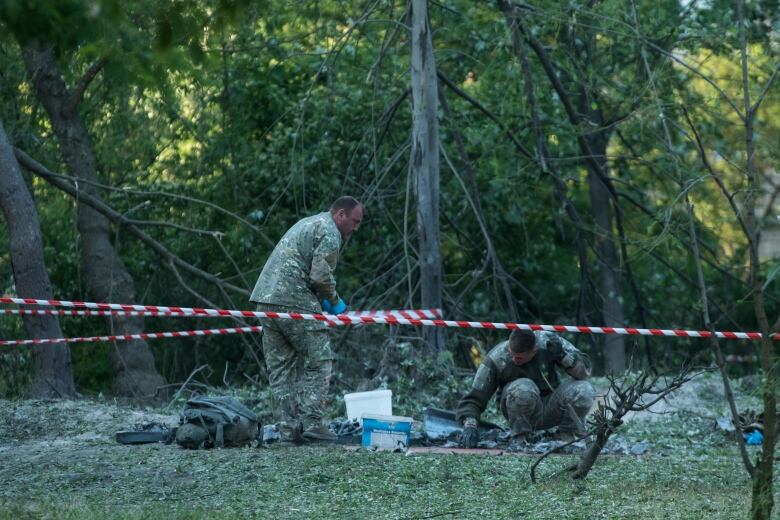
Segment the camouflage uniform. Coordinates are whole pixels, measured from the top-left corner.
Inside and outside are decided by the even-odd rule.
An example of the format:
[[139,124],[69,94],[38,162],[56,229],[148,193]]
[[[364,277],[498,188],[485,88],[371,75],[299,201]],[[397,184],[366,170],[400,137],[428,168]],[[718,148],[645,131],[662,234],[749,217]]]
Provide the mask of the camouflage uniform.
[[[560,362],[554,361],[547,349],[547,341],[556,334],[536,330],[536,344],[539,350],[530,362],[519,366],[513,362],[508,347],[508,340],[497,344],[487,355],[478,369],[470,391],[459,402],[456,414],[459,422],[469,417],[479,418],[493,395],[497,393],[497,402],[503,415],[508,420],[513,433],[517,435],[524,435],[536,430],[547,429],[557,425],[560,432],[577,433],[582,431],[585,418],[593,403],[595,390],[585,379],[590,376],[591,368],[589,358],[564,339],[560,338],[566,355]],[[555,365],[560,365],[573,378],[560,383]],[[577,418],[572,416],[569,405],[573,408]]]
[[[258,304],[259,311],[322,313],[321,300],[328,299],[334,306],[339,300],[333,273],[336,267],[341,241],[341,235],[330,213],[325,212],[301,220],[287,231],[268,258],[249,299]],[[264,328],[262,341],[270,385],[274,394],[276,420],[291,424],[299,424],[303,429],[320,424],[331,375],[333,356],[326,328],[323,322],[292,320],[265,319],[260,321]]]

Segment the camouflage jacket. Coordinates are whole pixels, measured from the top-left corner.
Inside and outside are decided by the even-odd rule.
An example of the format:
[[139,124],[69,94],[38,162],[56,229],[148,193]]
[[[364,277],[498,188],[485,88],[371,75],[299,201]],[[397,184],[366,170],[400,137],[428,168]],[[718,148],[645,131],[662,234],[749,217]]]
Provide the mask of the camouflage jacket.
[[267,260],[250,297],[251,302],[288,306],[311,312],[321,312],[321,300],[328,299],[333,305],[337,304],[339,296],[336,290],[336,281],[333,273],[336,267],[341,243],[341,235],[330,213],[324,212],[299,221],[289,229],[276,246]]
[[457,420],[461,421],[467,417],[479,418],[495,393],[500,404],[501,392],[506,385],[519,378],[527,378],[533,380],[539,388],[541,396],[549,395],[560,384],[556,366],[564,368],[571,377],[580,380],[585,379],[591,375],[591,364],[589,358],[565,339],[560,338],[566,354],[561,362],[553,361],[547,349],[547,342],[555,333],[541,331],[535,331],[537,345],[539,350],[532,360],[520,367],[513,362],[508,350],[508,340],[498,344],[488,353],[478,369],[469,392],[460,400],[456,413]]

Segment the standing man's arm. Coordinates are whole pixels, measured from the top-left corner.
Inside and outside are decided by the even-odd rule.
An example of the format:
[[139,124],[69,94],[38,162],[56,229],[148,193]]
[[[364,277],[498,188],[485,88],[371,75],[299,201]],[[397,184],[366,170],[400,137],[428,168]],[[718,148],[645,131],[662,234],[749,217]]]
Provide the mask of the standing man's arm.
[[[317,237],[316,244],[313,253],[311,266],[309,276],[309,282],[310,286],[321,301],[327,300],[337,313],[344,311],[346,307],[336,291],[336,282],[334,274],[337,265],[340,243],[339,239],[327,233],[322,233],[322,235]],[[336,310],[343,305],[344,309]]]

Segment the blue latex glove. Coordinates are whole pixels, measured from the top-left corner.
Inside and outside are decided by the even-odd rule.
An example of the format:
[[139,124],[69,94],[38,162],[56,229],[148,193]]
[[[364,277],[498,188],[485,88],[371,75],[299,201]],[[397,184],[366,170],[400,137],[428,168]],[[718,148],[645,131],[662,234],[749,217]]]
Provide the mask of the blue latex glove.
[[757,430],[754,430],[749,433],[745,435],[745,440],[747,445],[761,445],[763,441],[763,435],[761,431]]
[[339,299],[338,303],[334,306],[332,307],[333,313],[334,314],[341,314],[345,312],[347,308],[347,306],[344,301],[340,298]]
[[325,299],[322,302],[322,307],[325,313],[332,314],[340,314],[346,311],[347,306],[343,300],[340,297],[338,302],[335,306],[330,303],[329,300]]

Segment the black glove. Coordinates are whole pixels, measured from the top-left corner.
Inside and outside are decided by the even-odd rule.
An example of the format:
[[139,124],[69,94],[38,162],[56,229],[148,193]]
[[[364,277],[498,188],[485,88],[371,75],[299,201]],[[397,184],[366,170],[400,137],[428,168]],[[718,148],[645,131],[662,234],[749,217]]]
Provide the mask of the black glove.
[[473,418],[467,418],[464,422],[463,430],[459,439],[459,444],[465,448],[476,448],[479,441],[479,433],[477,427],[477,421]]
[[565,357],[566,353],[563,347],[561,339],[557,336],[551,336],[548,340],[546,346],[548,352],[552,360],[559,362]]

